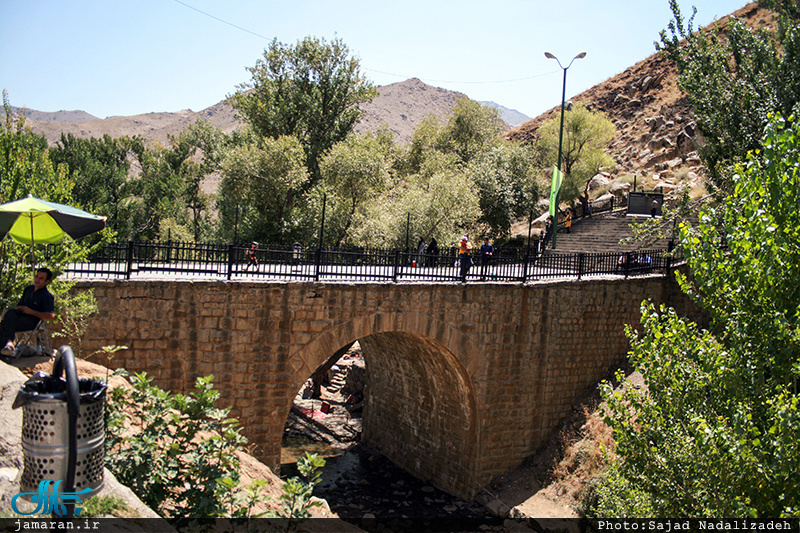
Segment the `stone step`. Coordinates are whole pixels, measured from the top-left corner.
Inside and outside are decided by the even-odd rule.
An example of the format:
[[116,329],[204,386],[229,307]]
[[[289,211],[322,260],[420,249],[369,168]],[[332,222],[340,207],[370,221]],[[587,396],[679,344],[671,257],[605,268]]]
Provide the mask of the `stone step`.
[[642,243],[620,244],[623,240],[633,238],[633,233],[631,226],[634,217],[628,217],[621,213],[617,214],[574,220],[569,234],[562,227],[557,236],[557,252],[566,253],[575,253],[580,252],[589,253],[628,252],[645,248],[650,249],[667,249],[669,245],[669,239],[661,239],[648,246],[643,246]]

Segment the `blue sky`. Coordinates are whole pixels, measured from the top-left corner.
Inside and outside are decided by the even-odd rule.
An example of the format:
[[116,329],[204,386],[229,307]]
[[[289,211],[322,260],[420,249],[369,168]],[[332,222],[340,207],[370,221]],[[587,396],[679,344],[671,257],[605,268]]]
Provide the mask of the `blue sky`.
[[[544,51],[551,51],[566,65],[578,52],[587,51],[585,59],[575,61],[567,75],[567,98],[617,74],[654,52],[654,41],[672,18],[667,0],[458,0],[399,1],[323,0],[1,0],[0,9],[0,86],[8,91],[10,104],[43,111],[82,110],[99,117],[192,109],[197,112],[218,102],[251,78],[245,68],[253,66],[273,38],[290,45],[309,35],[327,39],[340,38],[360,60],[365,75],[378,86],[416,77],[428,84],[461,92],[476,100],[490,100],[533,117],[560,103],[562,74],[555,61],[544,58]],[[705,25],[746,5],[746,0],[680,0],[681,10],[688,16],[693,5],[698,9],[696,24]]]

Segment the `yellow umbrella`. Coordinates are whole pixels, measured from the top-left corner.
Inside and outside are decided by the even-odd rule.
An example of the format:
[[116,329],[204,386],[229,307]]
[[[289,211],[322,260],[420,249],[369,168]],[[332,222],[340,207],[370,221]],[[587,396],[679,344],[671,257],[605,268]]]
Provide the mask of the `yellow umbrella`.
[[42,244],[49,244],[61,242],[67,236],[77,239],[102,230],[106,224],[106,217],[95,215],[70,206],[42,200],[28,195],[27,198],[0,205],[0,241],[8,235],[16,242],[23,244],[31,244],[31,261],[33,267],[33,245],[37,243]]

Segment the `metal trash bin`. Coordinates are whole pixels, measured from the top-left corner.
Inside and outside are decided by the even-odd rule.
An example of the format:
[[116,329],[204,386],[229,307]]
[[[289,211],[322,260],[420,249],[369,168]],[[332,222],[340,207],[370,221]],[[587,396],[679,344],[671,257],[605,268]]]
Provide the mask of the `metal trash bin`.
[[[63,481],[65,491],[76,492],[90,487],[91,492],[85,493],[85,499],[97,492],[103,485],[104,463],[104,403],[107,385],[102,382],[90,379],[78,379],[74,356],[70,347],[62,346],[57,352],[53,365],[53,376],[40,371],[21,386],[12,408],[23,407],[22,440],[24,464],[20,487],[22,493],[35,493],[42,480]],[[65,379],[61,377],[64,370]]]

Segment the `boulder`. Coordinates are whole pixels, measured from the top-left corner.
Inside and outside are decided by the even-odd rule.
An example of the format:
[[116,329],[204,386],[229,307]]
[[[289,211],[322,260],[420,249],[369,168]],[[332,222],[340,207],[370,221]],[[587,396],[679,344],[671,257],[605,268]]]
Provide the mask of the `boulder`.
[[598,173],[589,181],[588,186],[589,190],[596,190],[605,187],[611,183],[611,179],[607,174],[603,173]]
[[665,125],[666,121],[662,115],[658,115],[651,117],[645,118],[645,124],[649,126],[651,131],[655,131]]
[[668,138],[664,137],[660,137],[651,140],[648,144],[648,149],[654,153],[662,149],[671,149],[674,145]]
[[677,157],[666,162],[667,168],[672,169],[673,169],[682,165],[683,165],[683,160],[681,157]]
[[627,192],[632,186],[630,182],[619,180],[614,180],[611,184],[609,190],[610,194],[618,195],[622,193]]
[[27,379],[17,368],[4,363],[0,363],[0,415],[0,507],[7,510],[11,508],[11,498],[20,492],[19,484],[23,466],[21,440],[22,410],[11,408],[18,390]]
[[627,105],[629,101],[630,103],[630,98],[620,93],[615,96],[613,102],[613,104],[616,108],[617,106],[621,107]]
[[614,195],[610,193],[606,193],[593,200],[593,210],[595,211],[608,208],[610,205],[614,197]]
[[693,139],[684,129],[678,134],[676,142],[678,147],[683,153],[687,153],[693,151],[695,148],[695,144]]

